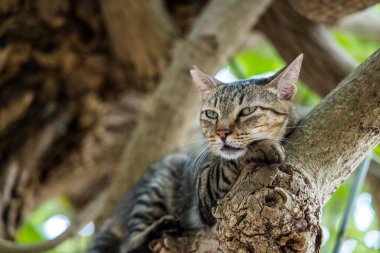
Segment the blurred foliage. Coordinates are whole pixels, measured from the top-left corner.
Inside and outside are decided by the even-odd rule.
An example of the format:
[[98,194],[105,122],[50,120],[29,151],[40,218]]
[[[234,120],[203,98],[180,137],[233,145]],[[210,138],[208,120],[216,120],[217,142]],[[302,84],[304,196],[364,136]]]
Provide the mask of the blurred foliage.
[[[71,205],[69,200],[61,196],[50,200],[41,205],[38,209],[30,214],[21,228],[17,236],[16,241],[22,243],[36,243],[42,241],[47,240],[51,237],[45,229],[44,231],[44,226],[50,218],[60,217],[64,217],[71,221],[74,216],[74,211]],[[50,253],[77,253],[84,252],[91,239],[91,236],[84,236],[78,235],[68,240],[52,250],[48,251]],[[62,230],[61,223],[57,224],[56,222],[56,226],[61,226],[56,228],[58,230]],[[54,227],[54,223],[50,225]]]
[[[236,76],[241,76],[245,78],[255,75],[266,73],[266,72],[278,70],[284,66],[285,62],[278,54],[271,44],[268,43],[257,48],[239,53],[232,58],[234,64],[229,66],[232,72]],[[33,243],[48,239],[42,228],[44,223],[51,217],[58,214],[62,214],[72,220],[73,215],[73,211],[68,200],[62,197],[59,197],[47,202],[29,216],[20,230],[16,240],[21,243]],[[341,217],[347,201],[351,184],[352,178],[351,176],[334,194],[324,208],[323,220],[322,224],[328,229],[329,237],[323,248],[323,252],[331,252],[335,242],[337,230],[341,223]],[[363,61],[371,54],[380,47],[379,43],[359,38],[353,34],[335,29],[332,29],[332,34],[334,39],[355,59],[359,62]],[[357,246],[354,252],[376,252],[376,250],[366,247],[363,242],[363,238],[369,230],[379,230],[379,221],[375,218],[370,226],[364,231],[360,231],[355,225],[353,219],[350,220],[349,226],[346,238],[351,238],[357,240]],[[67,241],[55,249],[48,252],[53,253],[65,253],[84,252],[91,238],[90,236],[82,236],[78,236]],[[321,99],[299,80],[298,87],[298,91],[295,99],[296,103],[309,106],[315,106]],[[380,145],[375,150],[375,159],[380,162]],[[368,186],[365,185],[361,191],[369,192]],[[380,4],[376,7],[380,14]]]
[[353,58],[359,62],[363,62],[365,59],[379,48],[379,43],[358,37],[355,35],[349,32],[341,31],[337,29],[333,29],[332,34],[335,39]]
[[70,201],[63,197],[59,197],[54,199],[50,200],[45,203],[38,209],[34,212],[29,215],[25,222],[23,227],[20,230],[17,236],[16,241],[23,243],[30,243],[35,242],[42,241],[46,239],[46,235],[44,234],[42,226],[46,220],[55,215],[60,214],[65,216],[71,218],[73,214],[72,208],[69,202]]

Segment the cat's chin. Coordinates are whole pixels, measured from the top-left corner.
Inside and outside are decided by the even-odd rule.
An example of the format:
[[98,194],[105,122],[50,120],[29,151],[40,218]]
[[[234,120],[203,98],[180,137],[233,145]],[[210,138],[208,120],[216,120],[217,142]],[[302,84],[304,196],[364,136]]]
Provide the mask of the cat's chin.
[[246,150],[247,149],[239,148],[228,148],[224,147],[219,150],[219,155],[225,159],[230,160],[235,160],[239,158],[240,157],[245,154]]

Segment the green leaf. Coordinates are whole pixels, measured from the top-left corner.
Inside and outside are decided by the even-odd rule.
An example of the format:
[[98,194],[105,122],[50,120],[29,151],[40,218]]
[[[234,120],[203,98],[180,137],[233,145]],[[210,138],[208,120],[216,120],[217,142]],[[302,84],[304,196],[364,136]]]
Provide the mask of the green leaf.
[[42,233],[37,229],[35,225],[31,224],[30,222],[26,222],[21,228],[18,233],[16,237],[16,241],[20,243],[34,243],[42,241],[45,239]]

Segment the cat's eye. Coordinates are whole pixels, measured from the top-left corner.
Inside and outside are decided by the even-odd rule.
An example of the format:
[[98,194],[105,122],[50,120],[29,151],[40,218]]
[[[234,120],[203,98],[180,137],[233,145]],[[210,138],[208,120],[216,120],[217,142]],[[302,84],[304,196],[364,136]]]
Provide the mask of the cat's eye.
[[247,116],[254,112],[257,108],[258,107],[246,107],[240,111],[239,115],[242,116]]
[[206,116],[211,119],[216,119],[218,117],[218,113],[212,110],[206,110],[205,113]]

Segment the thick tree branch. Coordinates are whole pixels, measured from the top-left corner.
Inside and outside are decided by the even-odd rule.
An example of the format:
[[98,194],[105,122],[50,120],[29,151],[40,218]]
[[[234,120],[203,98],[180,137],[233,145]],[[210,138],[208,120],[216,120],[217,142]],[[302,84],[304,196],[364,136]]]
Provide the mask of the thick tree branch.
[[[249,0],[229,1],[211,1],[194,25],[186,40],[180,48],[162,79],[159,86],[146,106],[146,110],[143,114],[130,141],[127,146],[120,165],[111,185],[110,192],[110,202],[106,205],[105,216],[109,215],[114,205],[124,192],[140,178],[146,168],[154,161],[176,149],[183,141],[196,114],[199,102],[199,96],[192,84],[188,74],[189,67],[195,63],[209,72],[214,72],[221,66],[244,39],[256,21],[271,1],[253,1]],[[165,122],[165,124],[152,124],[155,122]]]
[[127,64],[132,64],[138,79],[149,89],[156,83],[159,76],[166,64],[170,51],[168,49],[174,32],[174,28],[162,6],[160,5],[161,1],[153,1],[143,0],[139,1],[129,0],[124,1],[120,0],[103,0],[101,3],[103,16],[105,21],[112,45],[112,49],[116,58],[120,61]]
[[325,96],[347,75],[354,69],[357,64],[333,41],[326,27],[321,24],[317,24],[306,19],[293,10],[287,1],[276,1],[262,17],[257,26],[270,40],[274,45],[280,54],[286,61],[290,61],[296,57],[301,53],[305,54],[301,78],[306,84],[320,95]]
[[322,202],[324,204],[339,185],[340,185],[357,166],[364,157],[375,145],[380,143],[380,117],[378,113],[380,106],[380,94],[379,90],[380,76],[380,49],[362,64],[340,84],[338,88],[331,92],[325,100],[318,106],[301,122],[301,126],[291,137],[292,144],[287,146],[286,148],[292,158],[303,164],[304,169],[316,182],[316,186],[323,195]]
[[[79,1],[59,0],[27,0],[23,1],[0,1],[0,39],[1,43],[0,56],[0,108],[0,196],[2,200],[0,206],[0,238],[13,239],[28,212],[39,205],[45,199],[90,184],[89,180],[102,178],[105,187],[110,174],[117,165],[123,147],[129,138],[145,98],[141,88],[142,78],[138,78],[131,61],[119,62],[111,53],[111,48],[101,13],[101,1],[83,0]],[[55,138],[40,133],[54,124]],[[164,56],[157,54],[158,61],[152,59],[152,63],[160,61]],[[152,23],[152,29],[159,30],[156,23]],[[61,115],[66,115],[67,120],[60,120]],[[45,144],[44,152],[37,151]],[[82,194],[86,202],[91,200]],[[141,31],[131,37],[137,37]],[[52,141],[47,145],[48,138]],[[141,47],[147,44],[141,42]]]
[[378,0],[337,0],[333,1],[327,0],[290,0],[292,7],[296,10],[302,15],[306,17],[311,20],[319,22],[332,22],[344,16],[358,11],[374,5],[380,1]]

